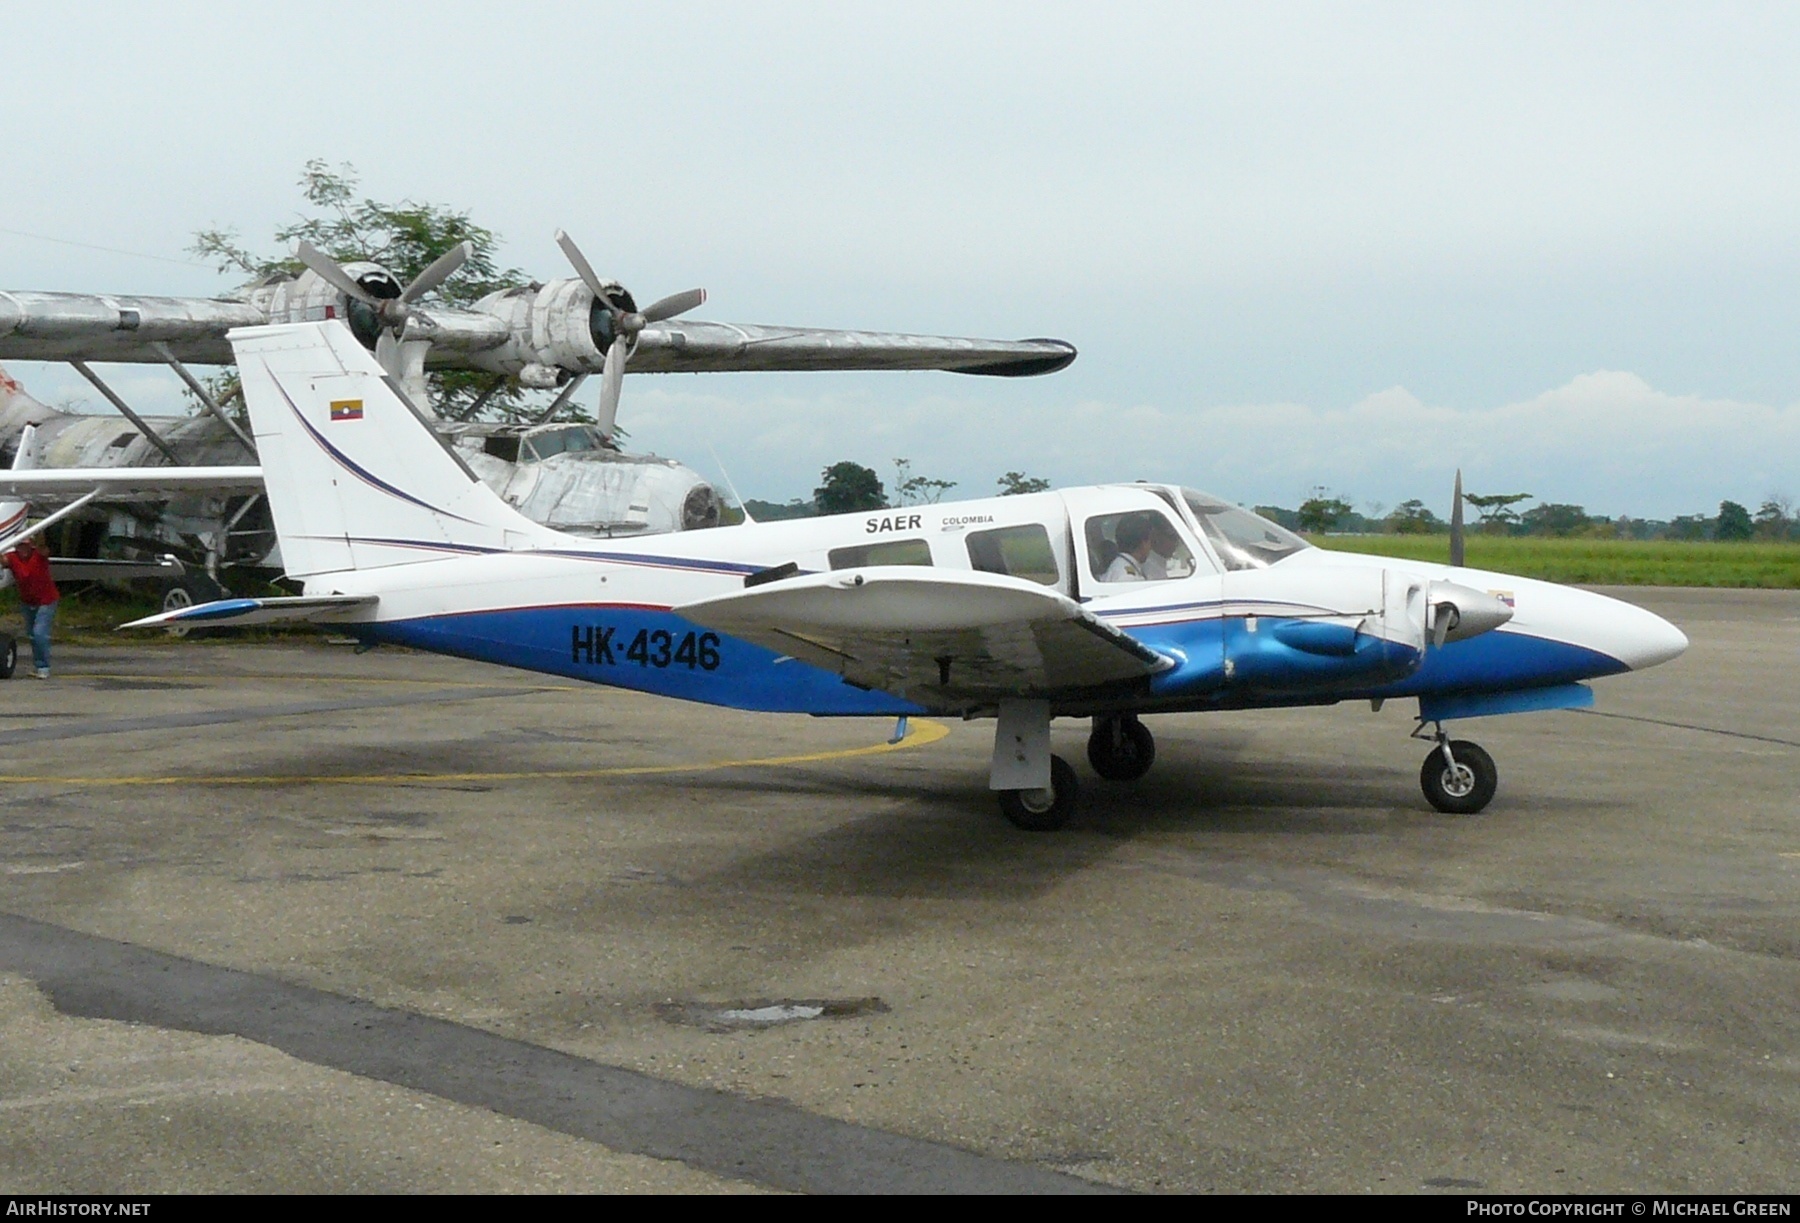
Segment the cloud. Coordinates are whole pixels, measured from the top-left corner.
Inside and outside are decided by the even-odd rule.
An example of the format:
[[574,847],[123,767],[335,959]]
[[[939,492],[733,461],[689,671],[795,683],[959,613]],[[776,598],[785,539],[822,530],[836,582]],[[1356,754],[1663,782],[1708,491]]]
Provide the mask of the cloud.
[[1530,492],[1540,499],[1584,504],[1591,512],[1653,517],[1712,510],[1725,498],[1753,504],[1770,491],[1800,489],[1800,405],[1780,406],[1660,391],[1630,372],[1597,371],[1520,401],[1493,406],[1430,404],[1397,386],[1339,407],[1275,402],[1193,406],[1087,400],[1004,405],[972,396],[895,394],[895,388],[810,395],[759,394],[749,382],[719,392],[693,393],[667,385],[628,388],[626,418],[636,446],[676,456],[711,472],[710,455],[696,452],[695,439],[707,438],[746,496],[784,497],[808,494],[823,466],[848,457],[888,473],[891,458],[910,457],[914,471],[960,481],[951,497],[986,496],[1003,470],[1026,470],[1063,484],[1142,479],[1179,481],[1248,502],[1295,504],[1314,485],[1324,485],[1362,504],[1418,498],[1447,506],[1453,472],[1460,467],[1472,492]]

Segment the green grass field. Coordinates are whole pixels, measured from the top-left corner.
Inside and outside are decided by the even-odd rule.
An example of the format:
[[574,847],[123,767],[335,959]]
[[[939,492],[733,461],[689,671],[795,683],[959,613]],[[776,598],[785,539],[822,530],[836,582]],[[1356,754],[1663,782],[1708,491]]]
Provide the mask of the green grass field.
[[[1800,588],[1800,543],[1643,541],[1472,536],[1467,538],[1466,559],[1469,566],[1557,582],[1599,585],[1651,585],[1704,587]],[[1318,546],[1340,551],[1444,562],[1448,559],[1448,536],[1341,536],[1309,537]]]

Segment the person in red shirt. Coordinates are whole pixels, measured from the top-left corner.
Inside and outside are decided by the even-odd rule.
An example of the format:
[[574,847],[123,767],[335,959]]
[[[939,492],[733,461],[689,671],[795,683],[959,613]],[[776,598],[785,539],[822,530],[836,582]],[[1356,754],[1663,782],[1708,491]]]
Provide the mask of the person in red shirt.
[[47,679],[50,674],[50,633],[59,594],[51,576],[50,559],[30,538],[0,555],[10,579],[18,585],[27,635],[31,642],[36,678]]

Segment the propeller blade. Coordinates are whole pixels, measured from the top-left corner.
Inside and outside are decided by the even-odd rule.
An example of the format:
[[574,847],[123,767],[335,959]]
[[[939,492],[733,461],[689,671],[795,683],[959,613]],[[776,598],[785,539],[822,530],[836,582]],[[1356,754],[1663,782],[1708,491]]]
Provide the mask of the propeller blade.
[[346,295],[379,308],[380,302],[360,286],[336,261],[304,240],[299,240],[295,252],[296,257],[322,280]]
[[616,316],[619,312],[604,295],[602,283],[571,237],[564,230],[558,229],[555,235],[555,240],[578,275],[594,294],[597,301],[613,311]]
[[433,262],[410,284],[403,290],[400,300],[404,303],[410,304],[439,286],[459,269],[473,253],[472,243],[465,241],[448,251]]
[[627,354],[630,342],[626,336],[619,334],[608,348],[602,375],[602,384],[596,414],[596,423],[604,436],[611,437],[616,421]]
[[693,289],[660,299],[639,312],[646,323],[656,323],[679,315],[697,307],[706,301],[708,295],[704,289]]
[[377,336],[374,354],[377,362],[387,374],[397,382],[401,381],[404,373],[402,352],[399,340],[390,329],[384,327]]
[[1465,539],[1462,476],[1459,468],[1456,473],[1450,524],[1450,555],[1449,562],[1452,566],[1461,567],[1465,565]]

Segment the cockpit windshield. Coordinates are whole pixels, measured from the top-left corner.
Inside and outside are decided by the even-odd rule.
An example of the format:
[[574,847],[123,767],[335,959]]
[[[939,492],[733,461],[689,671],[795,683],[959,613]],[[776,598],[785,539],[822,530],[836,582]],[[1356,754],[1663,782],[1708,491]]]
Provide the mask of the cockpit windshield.
[[563,453],[578,452],[601,448],[593,431],[584,426],[569,426],[528,435],[527,442],[533,457],[541,460]]
[[1245,509],[1193,490],[1182,489],[1183,498],[1199,526],[1218,553],[1223,564],[1233,570],[1265,568],[1311,545],[1293,533]]

